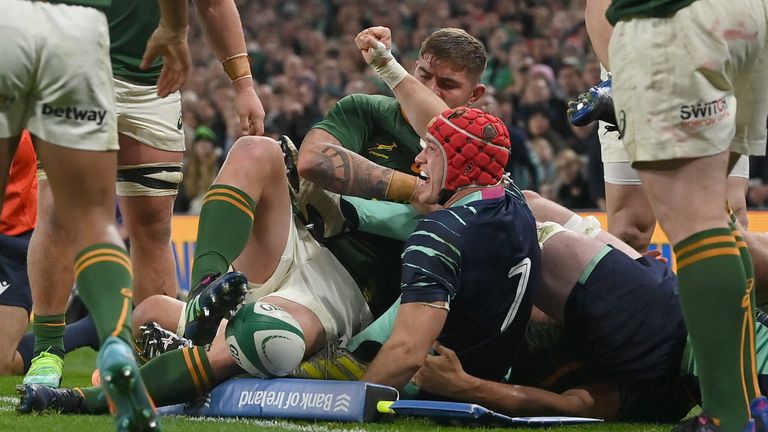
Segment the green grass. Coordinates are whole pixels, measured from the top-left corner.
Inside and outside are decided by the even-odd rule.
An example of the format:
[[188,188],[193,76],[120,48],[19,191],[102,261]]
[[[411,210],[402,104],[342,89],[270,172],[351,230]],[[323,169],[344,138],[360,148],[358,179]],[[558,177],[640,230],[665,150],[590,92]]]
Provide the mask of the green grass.
[[[461,431],[467,428],[441,426],[428,420],[420,419],[400,419],[390,422],[364,424],[354,423],[309,422],[257,419],[196,419],[172,417],[162,419],[163,431],[196,432],[209,432],[222,431],[233,432],[258,430],[263,431],[324,432],[382,432],[411,431],[415,432],[428,431]],[[20,377],[0,377],[0,431],[19,432],[47,432],[64,431],[93,432],[113,430],[111,418],[105,415],[101,416],[63,415],[52,413],[33,415],[18,415],[14,409],[16,402],[15,386],[22,381]],[[64,386],[89,386],[91,374],[95,367],[95,354],[87,349],[81,349],[68,355],[64,373]],[[562,432],[588,431],[605,432],[665,432],[670,430],[671,425],[633,424],[613,424],[561,427],[540,430]]]

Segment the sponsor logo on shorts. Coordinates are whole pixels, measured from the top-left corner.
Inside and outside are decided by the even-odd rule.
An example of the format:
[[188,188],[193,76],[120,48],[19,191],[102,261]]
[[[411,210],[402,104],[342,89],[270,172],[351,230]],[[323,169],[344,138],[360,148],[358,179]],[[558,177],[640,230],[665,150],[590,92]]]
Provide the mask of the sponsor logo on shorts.
[[54,107],[47,104],[43,104],[42,111],[43,115],[65,118],[68,120],[82,121],[87,122],[93,122],[100,126],[104,123],[107,112],[106,110],[82,109],[82,108],[70,106],[66,107]]
[[182,130],[183,123],[182,122],[182,113],[180,112],[178,117],[177,126],[177,130]]
[[681,127],[687,129],[708,126],[722,121],[730,116],[730,112],[728,112],[728,103],[725,96],[717,99],[705,102],[701,102],[694,104],[680,106]]
[[5,281],[0,281],[0,295],[2,295],[11,285],[9,282]]

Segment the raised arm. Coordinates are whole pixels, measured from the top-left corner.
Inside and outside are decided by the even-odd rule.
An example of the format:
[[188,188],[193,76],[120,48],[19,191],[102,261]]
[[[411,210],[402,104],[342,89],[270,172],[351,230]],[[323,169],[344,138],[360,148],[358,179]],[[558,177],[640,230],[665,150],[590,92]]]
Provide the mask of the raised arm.
[[434,93],[406,71],[391,54],[391,32],[389,28],[383,27],[372,27],[362,31],[356,36],[355,41],[365,60],[392,90],[414,130],[423,138],[426,133],[428,123],[436,116],[448,108],[447,104]]
[[252,75],[239,13],[233,0],[196,0],[195,4],[203,27],[209,42],[217,57],[222,63],[224,69],[230,79],[235,90],[235,101],[241,127],[241,134],[247,135],[263,134],[265,113],[261,102],[254,88]]

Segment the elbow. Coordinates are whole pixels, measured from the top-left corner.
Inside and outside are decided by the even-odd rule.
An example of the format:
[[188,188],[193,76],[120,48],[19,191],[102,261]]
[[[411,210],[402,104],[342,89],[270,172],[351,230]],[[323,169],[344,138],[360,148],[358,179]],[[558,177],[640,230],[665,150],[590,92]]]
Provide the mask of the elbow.
[[322,157],[318,154],[317,145],[316,143],[308,142],[304,142],[301,147],[297,163],[297,169],[300,177],[304,178],[311,181],[315,181],[318,175],[322,170]]

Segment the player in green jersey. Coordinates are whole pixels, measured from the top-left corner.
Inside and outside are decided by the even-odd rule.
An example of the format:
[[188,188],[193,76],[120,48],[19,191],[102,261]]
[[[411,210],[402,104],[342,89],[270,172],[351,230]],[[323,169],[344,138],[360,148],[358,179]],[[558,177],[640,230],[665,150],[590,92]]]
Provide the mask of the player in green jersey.
[[[40,159],[48,168],[57,217],[56,238],[67,244],[68,254],[54,258],[74,264],[74,275],[86,304],[92,312],[101,345],[98,361],[99,370],[105,378],[106,397],[113,406],[118,430],[159,431],[159,423],[136,366],[131,347],[132,274],[131,263],[115,225],[114,216],[115,201],[114,188],[118,144],[116,131],[115,102],[107,51],[109,41],[107,21],[100,8],[109,7],[110,1],[72,1],[47,3],[4,0],[0,6],[7,15],[0,29],[2,33],[0,87],[3,108],[0,114],[0,190],[4,189],[10,160],[23,127],[30,131]],[[163,11],[159,26],[173,33],[186,27],[186,10],[170,0],[162,0],[160,4]],[[186,73],[170,73],[164,67],[160,84],[174,92],[183,82]],[[60,323],[43,321],[36,324],[48,327],[59,327]],[[187,41],[180,41],[183,49]]]
[[749,403],[760,393],[755,368],[755,339],[752,323],[754,315],[754,272],[749,250],[726,211],[726,176],[740,155],[765,155],[765,119],[768,114],[768,82],[765,65],[768,60],[768,5],[762,0],[740,0],[733,2],[705,0],[669,0],[650,2],[635,0],[614,0],[605,14],[615,27],[608,47],[613,79],[613,94],[620,131],[631,162],[636,169],[658,221],[674,246],[677,259],[681,301],[699,372],[704,409],[709,413],[681,426],[681,430],[710,430],[741,431],[750,417]]
[[[159,21],[160,11],[156,0],[114,0],[105,9],[111,36],[110,54],[116,100],[117,128],[119,140],[117,186],[120,208],[131,245],[131,255],[134,267],[134,302],[138,304],[151,295],[163,294],[175,297],[177,292],[174,258],[170,240],[173,204],[182,178],[182,162],[185,145],[181,122],[181,97],[178,91],[169,93],[158,85],[163,63],[159,59],[142,68],[142,59],[147,42],[154,33]],[[56,236],[58,220],[53,208],[53,198],[47,181],[41,181],[39,202],[40,216],[29,250],[29,268],[33,297],[33,332],[35,336],[34,357],[23,382],[57,385],[61,378],[64,350],[64,314],[73,282],[73,277],[66,264],[74,258],[66,240]],[[264,110],[255,92],[249,69],[240,17],[233,1],[204,0],[195,3],[212,48],[230,75],[235,92],[235,100],[243,134],[263,134]],[[153,40],[170,41],[175,48],[187,36],[185,27],[175,32],[162,27]],[[182,64],[183,69],[188,69],[190,64]]]

